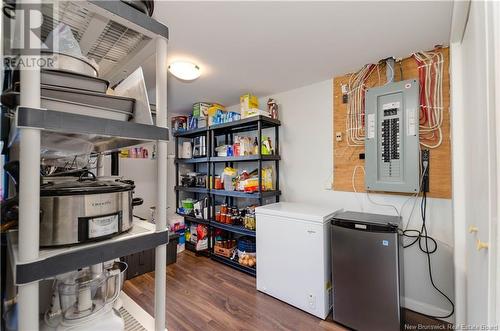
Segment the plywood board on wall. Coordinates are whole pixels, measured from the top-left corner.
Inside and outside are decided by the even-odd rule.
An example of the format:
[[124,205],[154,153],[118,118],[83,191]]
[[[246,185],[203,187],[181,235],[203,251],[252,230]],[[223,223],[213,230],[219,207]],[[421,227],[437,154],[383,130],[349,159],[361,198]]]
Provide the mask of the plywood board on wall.
[[[333,189],[339,191],[350,191],[365,192],[363,168],[358,167],[354,175],[355,166],[364,166],[364,160],[360,159],[360,154],[364,153],[364,146],[351,147],[347,145],[346,130],[347,103],[343,103],[341,86],[349,82],[350,74],[334,78],[333,91],[333,115],[334,127],[333,138],[334,178]],[[449,48],[443,48],[438,51],[443,53],[444,58],[443,89],[443,104],[444,112],[442,129],[443,141],[439,148],[431,149],[429,174],[430,178],[430,188],[428,196],[438,198],[451,198],[451,158],[450,135],[450,124],[449,61]],[[412,57],[401,60],[402,77],[399,63],[395,67],[395,81],[415,78],[418,79],[418,69],[416,61]],[[368,79],[366,85],[370,87],[381,85],[386,82],[386,75],[384,65],[380,71],[375,70]],[[342,133],[342,141],[336,141],[336,133]]]

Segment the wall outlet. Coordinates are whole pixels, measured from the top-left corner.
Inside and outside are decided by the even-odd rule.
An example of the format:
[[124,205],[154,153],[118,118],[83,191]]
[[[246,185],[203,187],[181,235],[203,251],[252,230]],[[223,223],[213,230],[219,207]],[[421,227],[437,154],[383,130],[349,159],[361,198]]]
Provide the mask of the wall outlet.
[[341,142],[342,140],[342,132],[336,132],[336,140],[337,142]]
[[421,191],[424,192],[429,192],[430,186],[429,180],[430,164],[430,150],[428,149],[423,149],[421,152],[421,160],[422,164],[421,167],[423,172],[424,168],[426,170],[424,174],[423,175],[421,186]]
[[310,308],[315,309],[316,305],[316,299],[315,295],[310,293],[308,296],[308,304]]

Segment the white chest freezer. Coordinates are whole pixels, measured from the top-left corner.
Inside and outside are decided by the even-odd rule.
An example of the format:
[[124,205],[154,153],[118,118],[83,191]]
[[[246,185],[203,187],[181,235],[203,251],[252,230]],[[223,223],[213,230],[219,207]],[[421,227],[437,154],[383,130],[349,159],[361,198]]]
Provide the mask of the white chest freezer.
[[330,222],[336,212],[332,208],[296,203],[281,202],[256,208],[257,277],[257,289],[265,293],[323,319],[327,317],[332,306],[331,289]]

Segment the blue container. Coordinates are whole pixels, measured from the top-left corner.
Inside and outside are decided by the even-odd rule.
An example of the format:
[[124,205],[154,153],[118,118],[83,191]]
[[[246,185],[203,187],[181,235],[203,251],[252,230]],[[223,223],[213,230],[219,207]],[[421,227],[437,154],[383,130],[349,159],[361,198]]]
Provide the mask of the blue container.
[[237,249],[242,252],[253,253],[257,252],[256,251],[256,246],[255,239],[251,237],[242,237],[238,239],[237,245]]

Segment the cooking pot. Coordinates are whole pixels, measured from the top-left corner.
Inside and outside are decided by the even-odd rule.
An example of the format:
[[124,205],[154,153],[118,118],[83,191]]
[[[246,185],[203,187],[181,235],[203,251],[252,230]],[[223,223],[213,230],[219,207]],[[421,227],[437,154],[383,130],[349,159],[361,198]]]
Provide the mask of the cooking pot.
[[[79,177],[42,177],[40,188],[40,246],[53,246],[70,245],[99,240],[107,239],[129,230],[132,226],[133,217],[132,208],[143,203],[142,198],[133,198],[134,182],[115,177],[97,177],[87,170]],[[8,211],[14,208],[16,204],[9,202],[9,208],[2,208],[3,217],[10,215]]]
[[68,54],[51,51],[42,51],[41,56],[45,61],[41,62],[42,64],[42,69],[51,70],[60,70],[72,72],[92,77],[98,77],[98,69],[95,64],[91,63],[89,60],[84,57],[78,57]]
[[133,216],[132,207],[142,204],[143,200],[139,198],[133,198],[134,181],[109,178],[97,178],[89,171],[90,177],[44,177],[40,189],[40,246],[51,246],[68,245],[109,238],[128,230],[132,227]]

